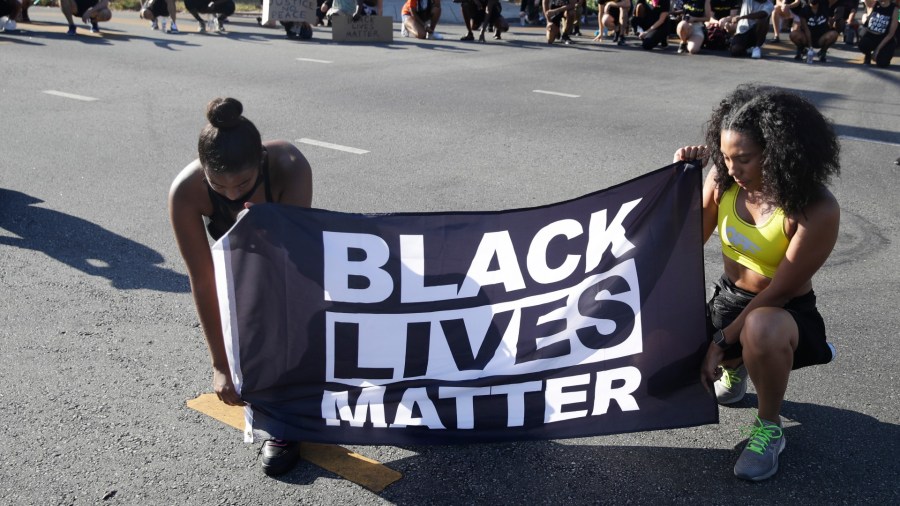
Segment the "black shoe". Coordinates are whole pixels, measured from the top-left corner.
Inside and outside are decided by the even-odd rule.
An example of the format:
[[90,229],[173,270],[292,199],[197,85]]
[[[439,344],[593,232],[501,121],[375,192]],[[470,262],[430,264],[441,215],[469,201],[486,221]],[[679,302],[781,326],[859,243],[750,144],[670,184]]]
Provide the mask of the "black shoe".
[[563,36],[562,34],[561,40],[563,44],[568,45],[572,43],[572,42],[569,36],[564,34]]
[[662,48],[666,48],[670,45],[665,37],[659,44],[660,47]]
[[802,47],[797,47],[797,52],[794,58],[794,59],[799,61],[802,60],[806,52],[806,48]]
[[625,46],[626,44],[626,38],[624,35],[620,35],[618,40],[617,43],[618,46]]
[[470,32],[465,36],[460,38],[460,41],[474,41],[474,35]]
[[21,11],[21,21],[25,23],[31,23],[31,20],[27,12],[27,11],[22,10],[24,11]]
[[678,54],[683,54],[687,52],[688,50],[687,44],[686,42],[681,42],[677,51]]
[[864,58],[864,65],[871,65],[872,58],[871,53],[865,53]]
[[573,30],[572,35],[575,36],[582,36],[582,33],[581,33],[579,28],[577,27],[576,26]]
[[615,32],[614,35],[612,42],[617,43],[620,37],[619,33],[617,32]]
[[827,62],[827,50],[825,49],[821,49],[818,53],[818,60],[823,63]]
[[300,443],[273,439],[269,439],[264,442],[261,452],[262,454],[262,468],[265,474],[269,476],[273,476],[282,474],[293,468],[300,456]]

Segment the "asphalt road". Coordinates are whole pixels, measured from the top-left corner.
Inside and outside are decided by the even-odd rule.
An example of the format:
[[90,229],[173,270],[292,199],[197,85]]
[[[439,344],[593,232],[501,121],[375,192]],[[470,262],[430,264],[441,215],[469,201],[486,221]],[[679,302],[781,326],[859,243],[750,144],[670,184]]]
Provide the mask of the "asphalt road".
[[[237,19],[228,35],[154,33],[132,13],[117,13],[100,36],[66,37],[63,18],[56,9],[32,8],[36,23],[17,35],[0,34],[0,167],[0,347],[0,504],[352,504],[561,503],[900,504],[900,405],[897,340],[900,257],[893,245],[900,232],[896,159],[900,152],[900,71],[863,68],[856,52],[835,48],[828,64],[799,64],[788,46],[768,47],[763,61],[736,61],[721,55],[678,56],[673,46],[651,53],[578,39],[576,45],[547,47],[539,29],[515,27],[503,42],[480,45],[455,41],[464,33],[460,25],[445,25],[445,41],[399,39],[384,45],[334,44],[326,29],[306,43],[286,41],[282,32]],[[747,80],[782,86],[808,95],[832,119],[843,138],[843,174],[832,187],[843,208],[840,244],[813,282],[839,358],[832,364],[797,371],[792,377],[784,409],[788,444],[777,476],[761,485],[740,482],[730,472],[743,437],[740,431],[753,417],[755,396],[724,409],[718,426],[560,441],[438,447],[352,447],[405,475],[379,495],[305,462],[281,479],[267,479],[258,468],[256,446],[243,444],[238,432],[185,407],[185,401],[211,389],[207,354],[190,296],[186,273],[167,220],[166,193],[175,174],[193,159],[207,101],[222,94],[239,98],[266,139],[314,139],[369,151],[363,155],[298,143],[314,168],[315,207],[355,212],[505,209],[553,203],[615,184],[669,163],[676,147],[700,141],[701,128],[712,107],[725,93]],[[712,246],[707,248],[707,278],[714,280],[721,266]],[[98,99],[89,101],[48,94],[49,90]],[[197,24],[183,20],[181,30],[194,30]],[[537,89],[575,97],[536,93]]]

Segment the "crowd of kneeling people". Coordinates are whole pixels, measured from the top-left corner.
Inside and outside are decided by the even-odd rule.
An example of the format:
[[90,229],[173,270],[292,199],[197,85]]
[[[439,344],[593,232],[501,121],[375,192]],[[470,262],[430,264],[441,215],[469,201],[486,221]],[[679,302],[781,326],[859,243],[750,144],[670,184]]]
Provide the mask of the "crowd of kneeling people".
[[[827,51],[842,35],[844,43],[857,46],[864,55],[864,63],[885,67],[889,65],[900,40],[897,28],[900,11],[900,0],[864,0],[861,10],[859,0],[599,0],[597,17],[599,26],[594,41],[626,45],[627,38],[634,37],[645,50],[669,46],[670,39],[678,45],[677,53],[696,54],[703,49],[729,51],[733,56],[761,57],[764,43],[780,43],[782,33],[788,31],[788,38],[796,47],[796,60],[827,62]],[[547,42],[570,44],[574,35],[580,35],[587,10],[586,0],[521,0],[519,16],[522,25],[545,24]],[[503,17],[501,0],[451,0],[460,5],[466,28],[462,41],[484,40],[486,31],[499,41],[510,25]],[[401,36],[422,39],[442,39],[436,29],[441,17],[441,0],[407,0],[402,8]],[[185,9],[199,22],[199,32],[224,32],[227,18],[235,12],[235,0],[184,0]],[[75,18],[80,18],[92,32],[99,32],[99,23],[111,19],[109,0],[58,0],[69,26],[67,34],[76,35]],[[382,0],[317,0],[316,25],[329,25],[333,16],[348,16],[353,19],[382,13]],[[143,0],[139,16],[150,23],[151,28],[177,33],[175,0]],[[16,20],[29,23],[28,8],[34,0],[0,0],[0,29],[16,30]],[[307,39],[312,37],[312,27],[307,23],[281,22],[289,38]]]

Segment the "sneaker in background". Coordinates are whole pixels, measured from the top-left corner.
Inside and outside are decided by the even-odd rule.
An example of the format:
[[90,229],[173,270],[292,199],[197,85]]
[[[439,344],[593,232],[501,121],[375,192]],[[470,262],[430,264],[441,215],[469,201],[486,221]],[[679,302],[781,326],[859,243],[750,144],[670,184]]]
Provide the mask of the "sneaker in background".
[[169,33],[176,34],[180,33],[176,24],[175,21],[173,21],[170,26]]
[[681,42],[677,51],[678,54],[683,54],[687,52],[687,44],[686,42]]
[[743,399],[746,393],[747,389],[748,374],[745,365],[741,364],[740,366],[734,369],[722,368],[723,372],[721,378],[714,383],[714,389],[716,397],[718,403],[724,405],[735,403]]
[[68,29],[66,33],[67,35],[72,36],[76,35],[77,29],[75,25],[69,25]]
[[409,32],[404,24],[401,28],[401,37],[407,37],[407,39],[410,35]]
[[822,63],[826,63],[827,61],[827,49],[821,49],[818,53],[818,61]]
[[761,419],[757,416],[754,424],[746,429],[749,434],[748,442],[738,459],[734,467],[735,476],[742,479],[753,481],[761,481],[774,475],[778,469],[778,459],[786,444],[781,426],[776,423]]
[[17,24],[15,20],[16,19],[8,18],[3,27],[5,31],[10,32],[8,31],[13,31],[17,30]]
[[91,19],[90,26],[90,32],[93,33],[100,33],[99,25],[97,21],[93,19]]

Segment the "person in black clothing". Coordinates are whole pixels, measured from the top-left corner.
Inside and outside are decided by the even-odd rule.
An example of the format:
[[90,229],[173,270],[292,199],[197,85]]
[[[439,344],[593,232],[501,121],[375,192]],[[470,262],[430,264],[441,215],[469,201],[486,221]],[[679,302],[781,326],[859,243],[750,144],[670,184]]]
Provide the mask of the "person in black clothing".
[[[232,98],[217,98],[208,104],[206,113],[209,123],[202,130],[198,144],[199,157],[187,165],[176,177],[170,188],[168,204],[169,216],[178,246],[187,268],[194,301],[212,360],[214,392],[226,405],[239,406],[245,405],[235,388],[226,354],[218,303],[216,281],[207,233],[216,241],[236,222],[238,213],[255,203],[269,202],[306,207],[310,207],[312,195],[312,176],[308,161],[296,147],[285,141],[262,141],[260,134],[252,122],[242,116],[243,104]],[[262,468],[269,475],[284,473],[295,464],[299,456],[299,443],[272,439],[265,442],[262,451]]]
[[226,32],[225,23],[228,17],[234,13],[236,8],[234,0],[184,0],[184,4],[186,9],[200,24],[198,31],[201,33],[207,32],[206,23],[200,16],[200,14],[214,14],[213,23],[213,30],[217,32]]
[[790,31],[790,39],[797,47],[796,60],[800,60],[809,54],[809,62],[814,52],[813,48],[819,49],[818,58],[820,62],[827,62],[827,50],[837,41],[838,33],[830,24],[830,9],[826,0],[809,0],[797,10],[796,15],[799,20],[799,28]]
[[6,17],[8,19],[1,24],[0,25],[0,31],[10,30],[11,31],[17,29],[16,22],[17,17],[22,11],[22,7],[17,0],[0,0],[0,18]]
[[467,30],[467,34],[460,39],[462,41],[471,41],[476,40],[472,31],[479,30],[480,34],[478,39],[481,43],[485,41],[485,33],[489,25],[493,28],[495,40],[502,40],[501,33],[509,31],[509,25],[501,14],[502,7],[499,0],[462,0],[461,5],[461,9]]
[[864,55],[864,63],[869,66],[873,59],[878,67],[885,68],[889,66],[897,45],[898,7],[893,0],[864,0],[867,9],[866,32],[859,40],[858,47]]
[[170,17],[172,22],[168,31],[171,33],[179,33],[176,23],[176,12],[175,0],[146,0],[143,4],[139,12],[139,16],[143,19],[150,21],[150,25],[153,30],[160,30],[159,18],[162,18],[162,30],[167,31],[165,24],[165,18]]
[[543,0],[543,10],[546,21],[546,35],[548,44],[552,44],[559,39],[566,44],[571,44],[570,34],[575,20],[576,12],[576,0]]
[[90,31],[93,33],[99,33],[99,22],[109,21],[112,15],[109,5],[109,0],[60,0],[60,8],[66,19],[68,24],[68,28],[67,35],[72,36],[76,35],[76,27],[73,18],[77,16],[86,24],[90,24]]
[[650,50],[659,45],[663,47],[667,46],[667,38],[671,31],[671,26],[669,18],[670,8],[670,0],[643,0],[636,5],[632,21],[635,31],[638,35],[643,49]]

